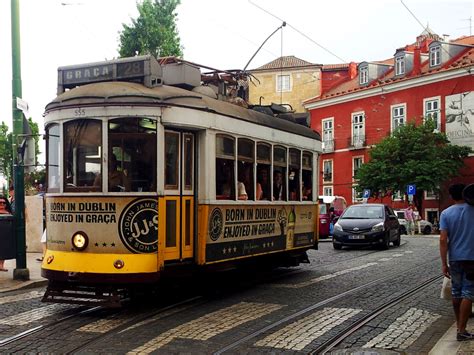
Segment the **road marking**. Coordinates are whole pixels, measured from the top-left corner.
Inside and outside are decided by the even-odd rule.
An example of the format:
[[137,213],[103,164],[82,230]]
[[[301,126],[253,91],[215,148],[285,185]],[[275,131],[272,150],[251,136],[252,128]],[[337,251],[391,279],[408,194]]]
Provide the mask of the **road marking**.
[[150,353],[166,345],[176,338],[180,338],[204,341],[247,322],[257,319],[284,307],[283,305],[263,303],[254,303],[242,302],[232,306],[209,314],[169,330],[165,332],[144,344],[132,350],[127,354],[137,354]]
[[125,312],[118,315],[111,316],[109,319],[101,319],[97,321],[85,325],[77,329],[78,331],[92,333],[105,333],[111,330],[116,328],[125,323],[130,319],[130,312]]
[[397,319],[383,332],[371,340],[362,347],[366,348],[402,349],[406,349],[415,341],[441,316],[433,313],[415,308],[411,308]]
[[346,274],[366,268],[379,264],[375,262],[371,263],[369,263],[359,266],[343,270],[330,274],[325,275],[305,281],[300,283],[294,284],[275,284],[272,286],[287,288],[300,288],[304,287],[323,281],[339,276]]
[[0,300],[0,304],[4,304],[27,300],[41,297],[44,295],[44,291],[31,291],[26,293],[10,296],[1,297]]
[[326,308],[290,324],[283,328],[259,341],[254,344],[256,346],[293,350],[301,350],[316,339],[340,324],[361,312],[361,309],[337,308]]
[[392,258],[382,258],[377,261],[382,262],[393,260],[392,259]]
[[392,254],[392,257],[400,257],[404,256],[404,254]]
[[413,253],[413,251],[406,251],[403,253],[409,254]]
[[68,307],[64,305],[54,304],[55,305],[50,305],[18,314],[13,315],[2,319],[0,319],[0,324],[13,325],[25,325],[44,318],[50,316],[54,314],[56,310],[68,308]]

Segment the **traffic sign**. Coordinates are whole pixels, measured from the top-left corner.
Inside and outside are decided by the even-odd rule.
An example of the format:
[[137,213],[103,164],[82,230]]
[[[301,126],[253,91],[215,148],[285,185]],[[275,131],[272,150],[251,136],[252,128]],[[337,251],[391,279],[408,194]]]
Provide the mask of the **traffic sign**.
[[370,193],[371,193],[370,189],[364,189],[363,192],[363,198],[368,199],[370,197]]
[[416,185],[414,184],[411,184],[407,185],[407,194],[410,195],[415,195],[416,193]]

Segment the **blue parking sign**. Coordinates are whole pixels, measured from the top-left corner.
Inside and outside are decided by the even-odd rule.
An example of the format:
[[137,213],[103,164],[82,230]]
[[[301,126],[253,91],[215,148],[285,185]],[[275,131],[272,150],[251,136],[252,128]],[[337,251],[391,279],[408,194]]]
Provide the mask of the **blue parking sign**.
[[371,193],[370,189],[364,189],[363,192],[363,198],[368,199],[370,196],[370,191]]
[[416,193],[416,185],[414,184],[410,184],[408,185],[407,186],[407,195],[415,195]]

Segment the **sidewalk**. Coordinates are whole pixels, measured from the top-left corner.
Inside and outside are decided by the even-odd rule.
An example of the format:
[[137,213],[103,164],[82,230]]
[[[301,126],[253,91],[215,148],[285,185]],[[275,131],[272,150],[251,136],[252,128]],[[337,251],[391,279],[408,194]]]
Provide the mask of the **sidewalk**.
[[8,269],[8,272],[0,272],[0,293],[25,288],[43,286],[47,285],[47,280],[41,276],[41,263],[35,259],[42,257],[42,253],[27,253],[27,263],[26,267],[29,269],[30,277],[30,281],[25,281],[13,280],[13,271],[16,267],[16,260],[14,259],[5,261],[5,268]]

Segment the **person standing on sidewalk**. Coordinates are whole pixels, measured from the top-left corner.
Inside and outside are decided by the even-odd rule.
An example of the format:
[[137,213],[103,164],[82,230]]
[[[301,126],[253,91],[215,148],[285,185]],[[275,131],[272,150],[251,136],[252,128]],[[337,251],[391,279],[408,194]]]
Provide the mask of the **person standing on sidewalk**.
[[474,221],[474,206],[468,205],[463,199],[464,184],[454,184],[449,187],[449,193],[455,202],[455,204],[446,209],[441,213],[440,220],[440,253],[442,264],[442,272],[444,276],[451,278],[452,286],[452,302],[457,324],[457,340],[460,341],[474,339],[474,335],[466,330],[467,322],[471,313],[474,296],[474,281],[468,280],[463,265],[463,261],[474,261],[474,228],[472,228],[472,221]]
[[[8,200],[5,196],[0,196],[0,214],[12,214],[12,212],[10,204]],[[5,268],[4,265],[5,260],[4,259],[0,259],[0,272],[6,272],[9,270]]]
[[407,235],[408,233],[410,235],[414,235],[414,221],[415,217],[412,204],[413,203],[409,203],[408,207],[404,210],[404,215],[406,222]]

